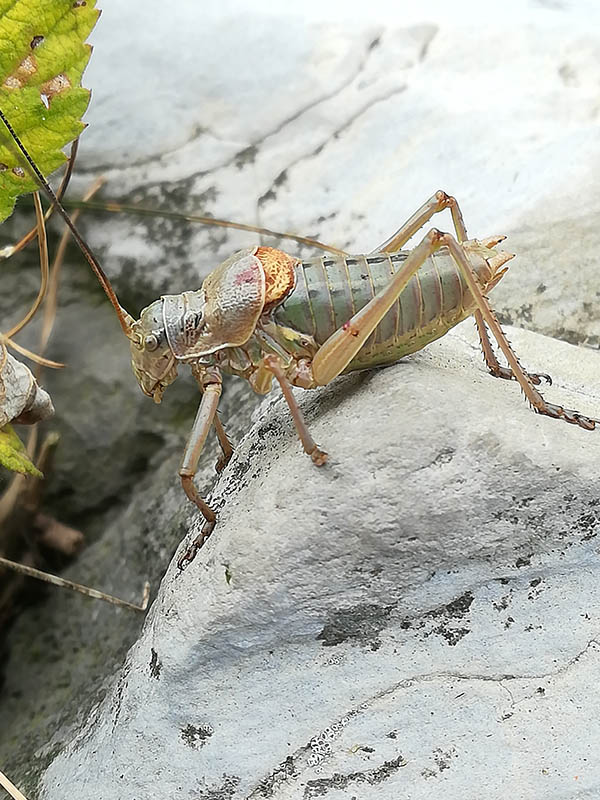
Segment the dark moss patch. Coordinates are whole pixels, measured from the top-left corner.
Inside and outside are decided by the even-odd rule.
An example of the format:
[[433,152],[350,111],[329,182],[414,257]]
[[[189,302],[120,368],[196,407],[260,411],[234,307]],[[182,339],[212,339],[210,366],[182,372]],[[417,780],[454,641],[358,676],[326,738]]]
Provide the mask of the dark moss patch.
[[586,541],[596,536],[600,527],[600,515],[597,509],[594,509],[578,516],[574,523],[574,527],[576,531],[583,534],[582,540]]
[[181,731],[181,737],[186,745],[194,749],[198,749],[203,746],[206,742],[214,733],[214,729],[209,725],[203,725],[195,726],[191,724],[187,724]]
[[[462,595],[441,608],[441,612],[448,616],[456,618],[463,618],[469,611],[474,598],[472,592],[468,591]],[[431,616],[435,616],[439,615],[440,611],[436,610],[435,612],[431,612]]]
[[331,790],[338,791],[346,788],[353,783],[366,783],[370,785],[378,785],[387,779],[399,769],[408,763],[400,754],[397,758],[384,762],[378,767],[370,770],[353,772],[347,774],[335,773],[329,777],[308,781],[304,790],[304,800],[325,795]]
[[470,628],[463,626],[455,626],[455,622],[463,619],[468,613],[474,598],[472,592],[468,591],[462,595],[447,604],[433,610],[426,615],[428,618],[440,620],[439,624],[425,634],[426,637],[435,634],[442,636],[450,646],[454,646],[465,636],[470,633]]
[[[427,638],[434,634],[442,636],[451,646],[455,645],[465,636],[470,633],[470,629],[464,625],[457,626],[456,623],[467,616],[474,598],[472,592],[468,591],[446,604],[438,607],[418,618],[412,619],[408,618],[401,621],[400,627],[405,630],[413,628],[423,630],[423,637]],[[428,626],[433,619],[438,623],[432,627]]]
[[501,611],[506,610],[510,602],[510,591],[509,593],[500,598],[500,600],[493,602],[493,606],[497,611]]
[[205,787],[200,787],[189,794],[189,797],[193,800],[231,800],[235,793],[241,779],[236,775],[223,774],[221,784],[217,786]]
[[151,657],[149,665],[151,677],[158,680],[160,677],[162,667],[162,663],[159,658],[157,651],[153,648],[151,648]]
[[349,641],[368,647],[372,650],[377,650],[382,645],[378,634],[385,628],[393,606],[380,606],[372,604],[362,604],[353,607],[332,612],[322,630],[316,638],[322,641],[324,646],[334,646]]
[[292,756],[288,756],[271,774],[260,783],[256,790],[259,796],[268,798],[273,797],[276,787],[286,781],[290,778],[297,777],[297,773],[294,760]]

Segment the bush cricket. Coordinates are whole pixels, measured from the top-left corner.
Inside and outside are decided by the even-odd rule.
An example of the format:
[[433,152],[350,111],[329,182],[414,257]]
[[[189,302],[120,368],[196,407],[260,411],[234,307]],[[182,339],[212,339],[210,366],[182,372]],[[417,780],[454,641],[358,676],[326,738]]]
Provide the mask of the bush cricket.
[[[255,246],[235,253],[207,276],[199,289],[162,297],[143,309],[137,321],[121,306],[103,270],[1,112],[0,116],[33,174],[67,224],[113,306],[130,346],[133,371],[142,391],[159,404],[166,388],[176,379],[178,364],[189,364],[202,396],[179,470],[183,490],[206,519],[201,532],[178,562],[181,569],[192,560],[215,526],[216,514],[194,487],[194,476],[209,430],[213,425],[222,451],[216,470],[222,469],[234,452],[217,415],[223,372],[245,378],[257,393],[268,394],[275,378],[287,402],[303,449],[318,467],[326,462],[327,454],[313,441],[290,387],[295,386],[308,389],[326,385],[342,373],[390,364],[436,340],[469,315],[475,318],[486,365],[493,376],[517,380],[533,411],[592,430],[600,421],[545,401],[536,387],[550,376],[524,372],[486,297],[507,271],[505,265],[514,255],[497,249],[504,236],[470,239],[456,198],[437,190],[390,238],[369,254],[352,255],[330,248],[330,254],[303,261],[273,247]],[[431,228],[411,251],[402,247],[438,213],[448,208],[452,215],[453,234]],[[488,328],[508,362],[507,368],[498,362],[488,334]]]

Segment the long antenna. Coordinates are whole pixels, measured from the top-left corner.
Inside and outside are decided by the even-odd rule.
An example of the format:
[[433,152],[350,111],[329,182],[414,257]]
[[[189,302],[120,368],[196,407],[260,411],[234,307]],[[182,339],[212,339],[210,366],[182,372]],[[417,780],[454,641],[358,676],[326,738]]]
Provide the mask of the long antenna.
[[102,202],[79,200],[69,200],[65,204],[68,208],[77,209],[90,209],[110,213],[125,213],[200,223],[207,226],[222,227],[251,232],[266,236],[289,239],[305,245],[338,255],[348,255],[345,251],[312,238],[298,235],[288,232],[281,232],[268,228],[211,217],[157,209],[152,209],[140,206],[123,204],[112,201],[106,203]]
[[128,336],[131,332],[131,328],[127,318],[127,313],[120,304],[111,284],[91,250],[76,228],[74,224],[58,199],[55,193],[42,174],[1,109],[0,110],[0,118],[26,162],[27,168],[47,195],[70,230],[81,251],[92,268],[115,310],[124,333]]

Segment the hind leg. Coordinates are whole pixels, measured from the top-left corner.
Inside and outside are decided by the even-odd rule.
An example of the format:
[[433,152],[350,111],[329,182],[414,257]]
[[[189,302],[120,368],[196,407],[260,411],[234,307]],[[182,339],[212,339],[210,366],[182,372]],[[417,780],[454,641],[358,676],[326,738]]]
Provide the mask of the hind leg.
[[466,229],[460,208],[455,198],[439,189],[390,237],[376,248],[375,252],[394,252],[400,250],[413,235],[418,231],[436,214],[446,209],[450,209],[457,239],[461,242],[467,239]]
[[596,425],[600,425],[600,420],[588,417],[575,410],[567,409],[561,406],[547,402],[535,387],[528,374],[524,372],[487,299],[482,292],[475,275],[460,245],[451,234],[439,234],[439,243],[448,247],[450,252],[460,270],[475,301],[482,319],[489,328],[508,361],[512,374],[520,385],[528,401],[537,413],[557,419],[562,419],[568,423],[575,424],[587,430],[594,430]]
[[[412,236],[436,214],[447,208],[450,210],[457,241],[460,243],[468,239],[467,232],[463,216],[458,203],[455,198],[439,190],[428,200],[388,239],[376,249],[381,252],[393,252],[401,249]],[[477,308],[474,315],[483,355],[487,368],[492,376],[508,380],[517,379],[511,368],[500,365],[493,349],[481,311]],[[550,376],[544,373],[526,373],[533,384],[538,385],[544,380],[551,384],[552,380]],[[481,241],[486,247],[491,248],[504,240],[505,236],[497,236]]]
[[[500,365],[490,341],[481,311],[477,309],[474,314],[484,359],[490,373],[494,377],[510,380],[517,380],[516,376],[511,368]],[[528,377],[533,384],[538,385],[544,380],[550,385],[552,384],[552,379],[550,375],[543,373],[526,373]]]

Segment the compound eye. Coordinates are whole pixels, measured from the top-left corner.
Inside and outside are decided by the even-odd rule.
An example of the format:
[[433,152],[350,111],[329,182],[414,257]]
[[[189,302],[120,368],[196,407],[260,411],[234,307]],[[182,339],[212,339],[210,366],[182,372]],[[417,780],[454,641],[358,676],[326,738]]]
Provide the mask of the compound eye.
[[148,351],[153,351],[157,349],[159,345],[159,341],[156,335],[150,334],[145,337],[144,343],[145,347]]

